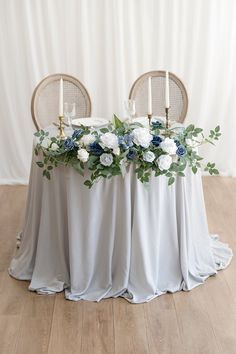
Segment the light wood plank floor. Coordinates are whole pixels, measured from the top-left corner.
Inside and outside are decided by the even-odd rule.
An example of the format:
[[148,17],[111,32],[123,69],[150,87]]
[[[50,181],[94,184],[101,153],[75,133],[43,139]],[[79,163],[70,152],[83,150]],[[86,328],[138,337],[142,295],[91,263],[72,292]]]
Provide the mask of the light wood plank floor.
[[[24,281],[17,281],[8,276],[7,269],[15,247],[15,236],[22,226],[26,199],[27,187],[21,186],[0,186],[0,350],[0,354],[93,354],[142,354],[146,353],[155,354],[236,354],[236,258],[234,258],[229,268],[212,277],[203,285],[189,292],[182,292],[164,295],[146,304],[132,305],[122,299],[109,299],[96,303],[83,301],[76,303],[64,300],[63,293],[53,296],[40,296],[27,290],[28,283]],[[221,239],[229,244],[236,251],[236,179],[230,178],[205,177],[203,181],[208,218],[210,231],[221,235]]]

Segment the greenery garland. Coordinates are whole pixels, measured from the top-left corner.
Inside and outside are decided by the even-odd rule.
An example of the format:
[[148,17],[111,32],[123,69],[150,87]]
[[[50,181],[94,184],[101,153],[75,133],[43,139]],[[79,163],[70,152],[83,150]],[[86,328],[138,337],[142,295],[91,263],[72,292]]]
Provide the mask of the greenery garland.
[[49,132],[42,130],[35,133],[38,140],[35,150],[35,154],[38,158],[36,162],[39,167],[43,169],[43,176],[49,179],[51,178],[50,171],[59,165],[72,166],[83,176],[86,168],[91,171],[90,178],[83,183],[90,188],[102,177],[107,178],[118,175],[125,175],[127,167],[131,164],[135,164],[135,171],[139,180],[143,183],[148,183],[152,172],[156,176],[165,175],[168,179],[169,186],[174,183],[177,176],[185,177],[184,171],[189,165],[195,175],[201,167],[212,175],[218,175],[219,173],[214,163],[203,163],[203,159],[198,153],[198,147],[206,143],[214,144],[214,141],[218,140],[221,134],[219,126],[209,132],[208,137],[205,137],[201,128],[196,127],[192,124],[186,127],[174,125],[167,129],[163,120],[154,120],[148,128],[139,123],[134,123],[122,122],[115,114],[113,122],[108,124],[105,128],[98,129],[82,126],[65,139],[61,139],[56,137],[49,137]]

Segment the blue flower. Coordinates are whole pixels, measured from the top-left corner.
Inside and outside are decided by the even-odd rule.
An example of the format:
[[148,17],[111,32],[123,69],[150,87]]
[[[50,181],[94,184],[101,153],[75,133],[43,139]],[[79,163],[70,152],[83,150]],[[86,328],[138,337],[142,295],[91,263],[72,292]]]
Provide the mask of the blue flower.
[[104,152],[104,151],[101,146],[100,146],[98,142],[94,141],[96,142],[93,142],[93,143],[89,145],[89,149],[94,155],[99,156]]
[[178,139],[175,139],[174,141],[177,147],[181,145]]
[[64,146],[65,150],[69,150],[67,151],[73,150],[74,146],[75,148],[75,143],[73,139],[70,137],[68,137],[64,142]]
[[72,139],[75,139],[80,138],[84,131],[83,129],[80,129],[76,130],[73,132]]
[[155,135],[154,137],[153,135],[152,144],[155,146],[159,146],[160,144],[163,140],[160,136]]
[[155,120],[157,121],[153,121],[152,124],[153,128],[162,128],[164,125],[162,121],[161,121]]
[[181,157],[185,156],[187,153],[186,149],[183,145],[179,145],[177,149],[176,154]]
[[136,157],[137,153],[137,151],[133,149],[130,149],[127,155],[127,158],[131,160],[132,160]]
[[133,136],[130,134],[125,134],[124,136],[120,136],[118,137],[119,141],[119,143],[124,150],[126,150],[131,147],[133,146]]

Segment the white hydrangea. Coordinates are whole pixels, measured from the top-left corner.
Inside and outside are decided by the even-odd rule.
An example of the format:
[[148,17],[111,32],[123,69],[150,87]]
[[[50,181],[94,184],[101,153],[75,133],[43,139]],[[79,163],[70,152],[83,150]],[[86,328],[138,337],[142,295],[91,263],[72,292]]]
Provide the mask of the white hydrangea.
[[143,160],[147,162],[151,162],[150,163],[154,161],[155,157],[155,155],[152,151],[148,151],[146,152],[145,152],[143,156]]
[[45,149],[49,148],[52,142],[50,138],[46,137],[45,136],[41,144],[43,148],[47,148]]
[[118,156],[119,154],[120,156],[120,148],[118,147],[114,149],[113,148],[113,153]]
[[112,154],[104,153],[100,156],[100,161],[102,165],[106,166],[110,166],[113,162],[113,158]]
[[89,158],[89,153],[85,150],[87,149],[79,149],[77,152],[77,158],[82,162],[87,162]]
[[113,149],[113,150],[117,149],[119,145],[118,138],[114,133],[113,133],[108,132],[102,135],[101,134],[100,141],[101,141],[100,144],[102,148],[106,148]]
[[166,137],[168,138],[166,138],[160,143],[160,147],[161,147],[163,151],[171,155],[174,155],[176,153],[177,147],[173,139]]
[[51,147],[50,145],[50,150],[55,151],[59,149],[59,148],[58,144],[54,143],[52,143]]
[[161,155],[157,160],[157,162],[158,166],[161,171],[166,170],[168,170],[170,168],[172,161],[172,160],[171,156],[167,155]]
[[195,148],[201,144],[202,140],[200,137],[196,138],[198,137],[193,137],[191,138],[186,138],[185,141],[188,146],[192,148]]
[[140,127],[139,128],[135,128],[133,131],[133,142],[137,145],[139,145],[145,148],[148,148],[153,138],[153,137],[150,133],[149,129]]
[[96,137],[92,134],[86,134],[88,135],[84,135],[80,140],[80,143],[86,146],[87,146],[93,143],[96,139]]

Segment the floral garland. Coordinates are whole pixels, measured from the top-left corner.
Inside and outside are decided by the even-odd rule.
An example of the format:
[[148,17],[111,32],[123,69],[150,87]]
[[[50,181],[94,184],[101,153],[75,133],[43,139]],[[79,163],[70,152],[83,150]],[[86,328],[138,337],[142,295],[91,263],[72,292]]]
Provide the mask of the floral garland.
[[167,129],[164,121],[160,120],[153,121],[148,128],[139,123],[131,123],[123,122],[114,114],[114,121],[104,128],[97,129],[81,126],[81,128],[74,130],[72,135],[63,140],[55,137],[49,137],[49,132],[41,130],[34,135],[39,138],[35,149],[35,153],[37,157],[43,156],[42,161],[36,161],[37,165],[43,169],[43,175],[49,179],[51,170],[59,165],[73,166],[83,177],[85,168],[91,171],[90,178],[83,183],[90,188],[102,177],[107,178],[117,175],[124,175],[128,166],[133,162],[135,165],[135,171],[139,180],[144,183],[148,183],[152,172],[157,176],[164,175],[168,178],[168,185],[174,184],[176,176],[185,177],[184,171],[187,166],[190,166],[194,174],[202,167],[212,175],[218,175],[219,171],[215,168],[215,163],[211,163],[203,164],[203,158],[198,155],[198,146],[207,143],[214,144],[214,140],[218,140],[221,134],[219,126],[212,130],[206,139],[202,129],[196,127],[192,124],[185,128],[181,127],[176,128],[172,127]]

